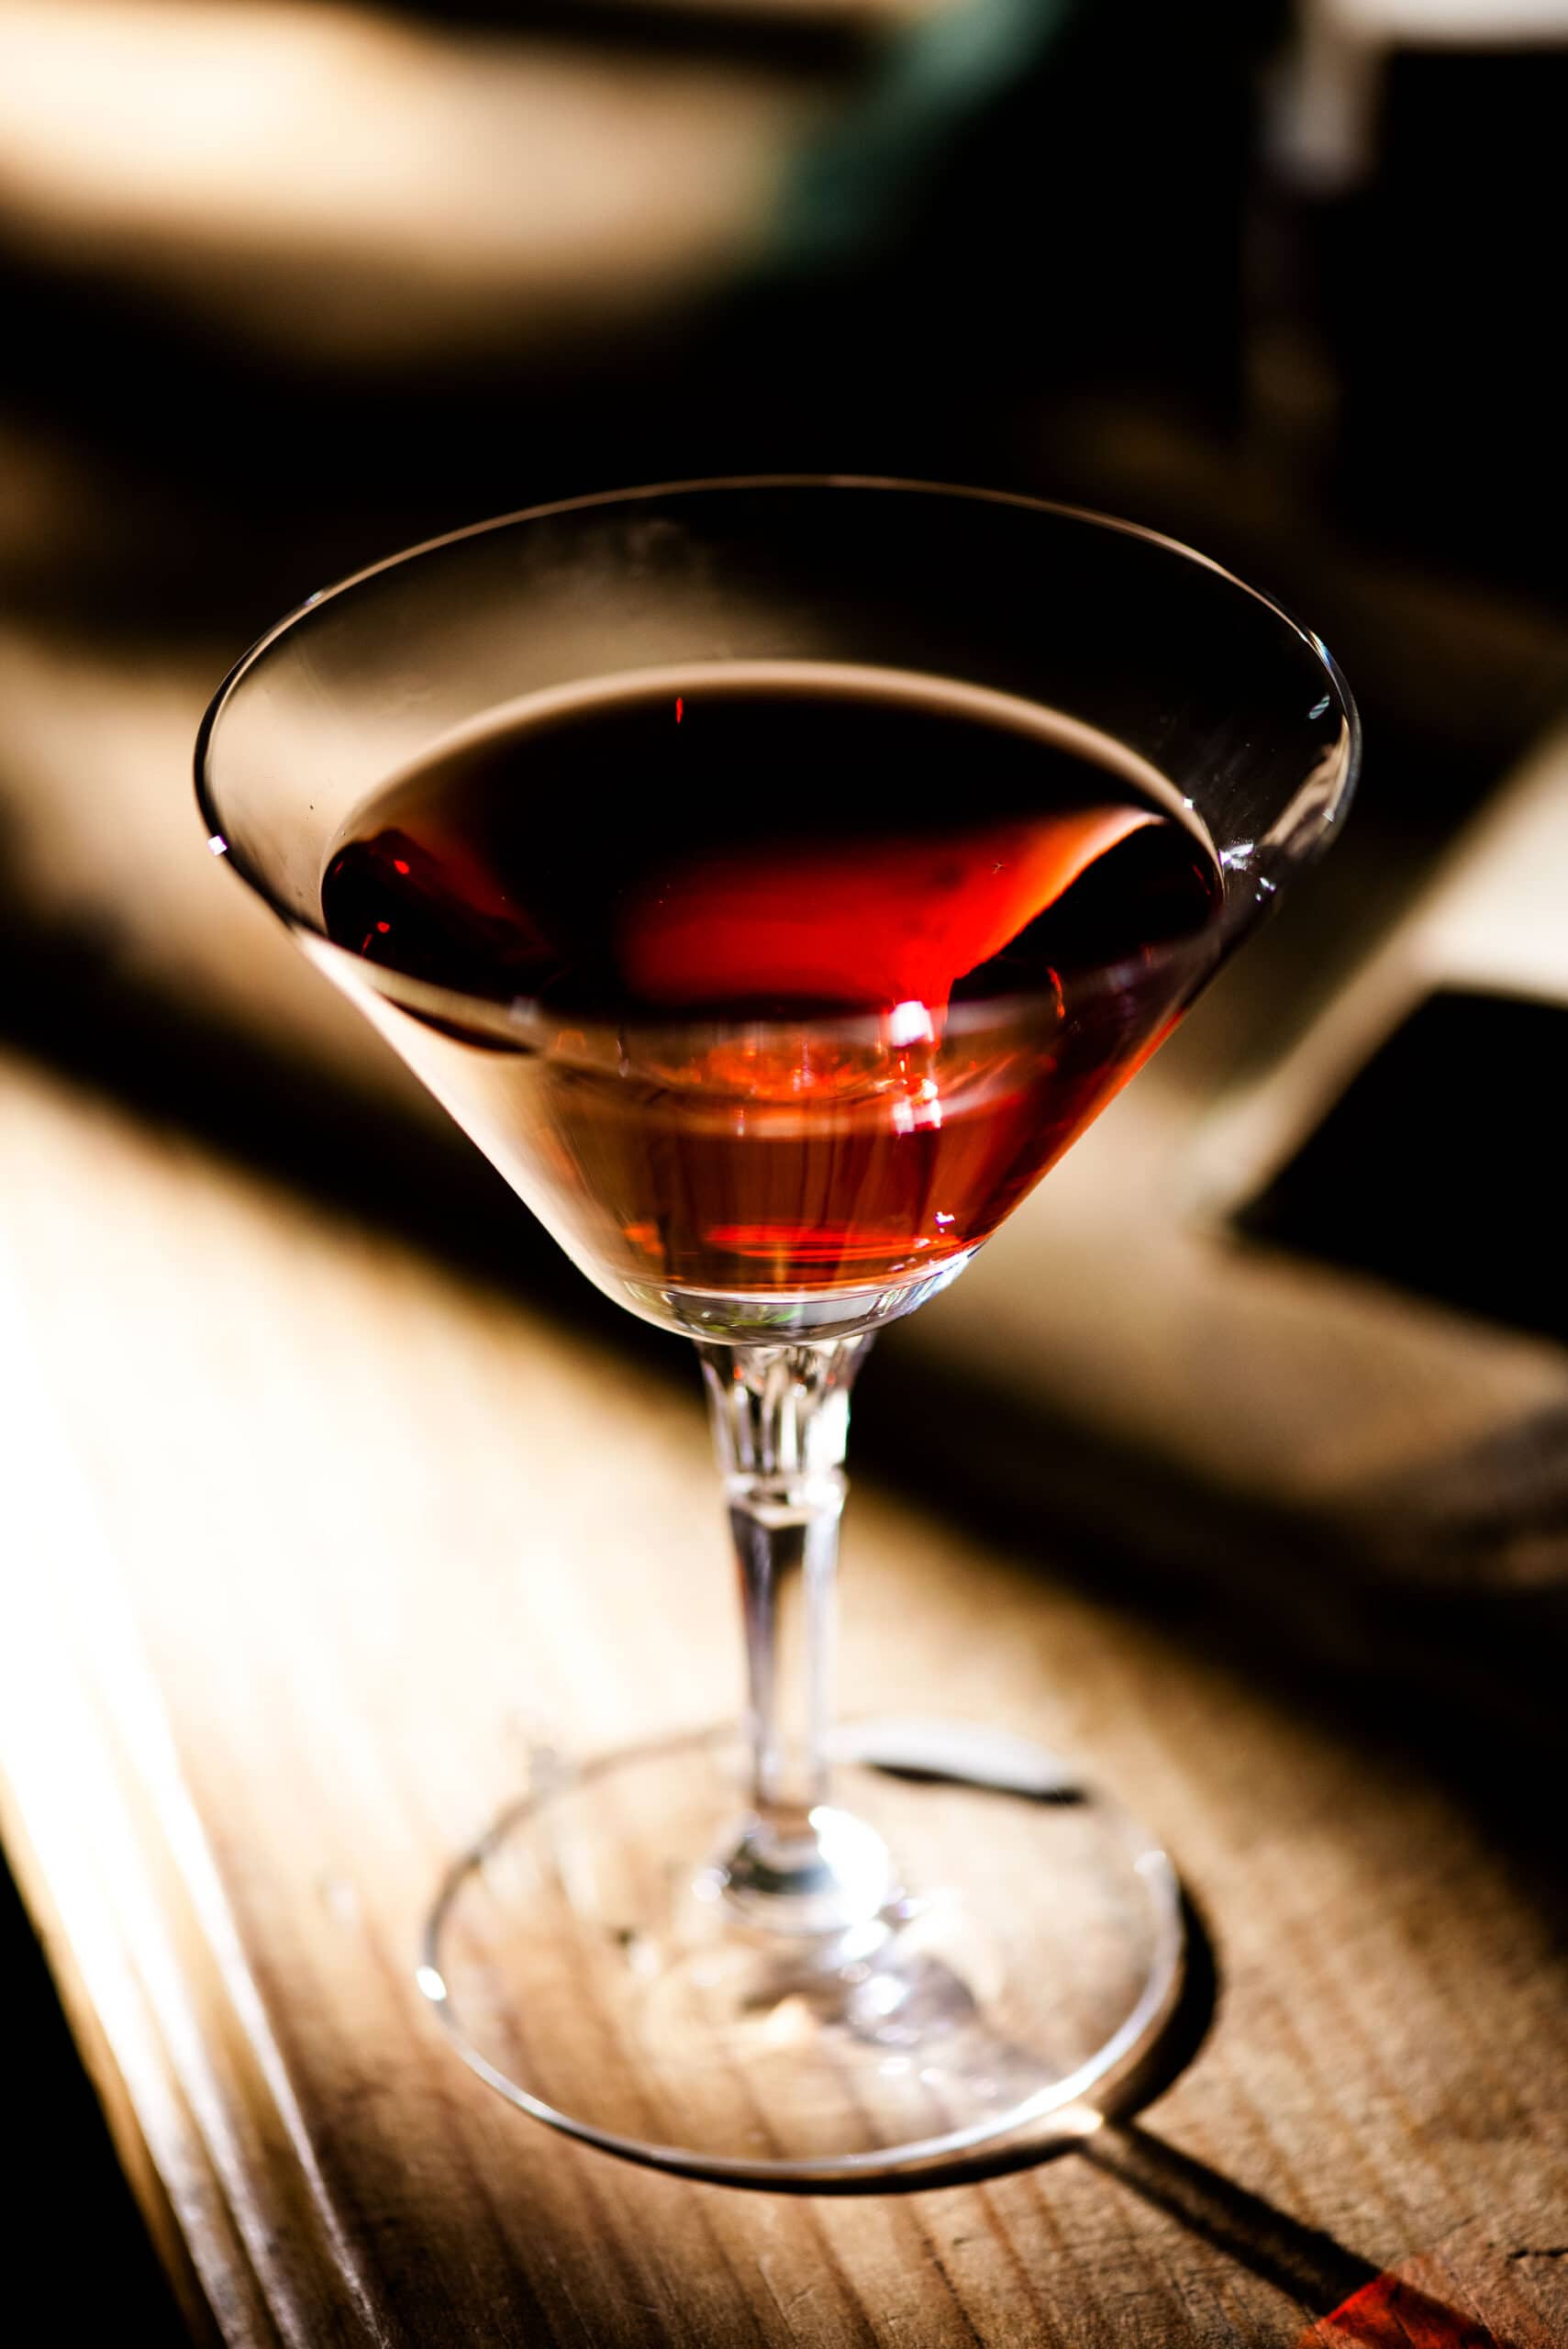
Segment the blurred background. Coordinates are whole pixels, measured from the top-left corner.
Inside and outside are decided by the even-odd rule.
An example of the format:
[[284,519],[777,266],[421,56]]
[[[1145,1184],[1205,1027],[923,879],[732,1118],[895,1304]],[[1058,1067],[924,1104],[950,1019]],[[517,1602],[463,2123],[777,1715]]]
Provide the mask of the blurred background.
[[249,970],[228,931],[243,918],[192,849],[180,775],[206,695],[240,648],[306,593],[405,542],[533,501],[632,482],[751,468],[906,473],[1050,494],[1125,513],[1195,542],[1306,615],[1331,643],[1362,698],[1374,756],[1352,836],[1311,917],[1309,958],[1318,994],[1414,894],[1431,858],[1545,728],[1564,699],[1556,326],[1562,227],[1557,139],[1568,72],[1568,9],[1550,0],[1197,0],[1179,10],[1140,0],[484,0],[444,6],[315,5],[315,0],[0,0],[0,696],[6,1028],[20,1044],[160,1097],[181,1116],[243,1113],[191,1072],[217,1028],[281,1082],[343,1026],[279,954]]
[[[525,1288],[683,1375],[689,1366],[556,1264],[506,1193],[203,853],[186,777],[206,696],[244,645],[316,586],[416,539],[532,502],[644,481],[747,469],[890,472],[1025,490],[1120,512],[1198,544],[1303,614],[1327,638],[1362,701],[1370,762],[1347,842],[1193,1021],[1137,1116],[1184,1132],[1220,1074],[1260,1080],[1265,1103],[1209,1187],[1264,1250],[1338,1269],[1288,1296],[1214,1230],[1151,1241],[1138,1308],[1108,1306],[1084,1176],[992,1278],[895,1339],[862,1408],[865,1459],[915,1413],[953,1410],[955,1366],[987,1400],[984,1439],[931,1469],[967,1505],[1089,1509],[1106,1462],[1137,1461],[1120,1521],[1090,1529],[1138,1596],[1144,1563],[1211,1611],[1262,1525],[1282,1567],[1268,1594],[1311,1645],[1382,1656],[1392,1608],[1412,1665],[1546,1718],[1559,1673],[1568,1519],[1568,1295],[1540,1074],[1565,1042],[1568,760],[1552,733],[1568,700],[1559,360],[1568,5],[1553,0],[473,0],[420,6],[308,0],[0,0],[0,1072],[39,1064]],[[1464,882],[1470,821],[1529,761],[1529,806],[1473,927],[1511,930],[1509,871],[1546,874],[1541,960],[1499,984],[1481,951],[1454,974],[1408,942]],[[1417,983],[1351,1017],[1329,1062],[1297,1051],[1342,985],[1394,941]],[[1257,1347],[1272,1348],[1268,1427],[1245,1472],[1224,1429],[1227,1381],[1256,1383]],[[1052,1346],[1006,1300],[1032,1249],[1057,1315]],[[1475,995],[1529,1009],[1477,1034]],[[1195,1402],[1187,1366],[1201,1318],[1210,1381]],[[74,2162],[93,2121],[61,2091]]]

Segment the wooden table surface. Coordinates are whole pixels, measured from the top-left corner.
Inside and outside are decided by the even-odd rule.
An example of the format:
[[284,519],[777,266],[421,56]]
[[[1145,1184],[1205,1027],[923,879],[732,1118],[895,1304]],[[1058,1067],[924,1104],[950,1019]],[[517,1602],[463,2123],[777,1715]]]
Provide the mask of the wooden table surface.
[[[0,1063],[0,1465],[6,1492],[0,1730],[5,1835],[127,2167],[195,2336],[238,2343],[946,2344],[1510,2343],[1568,2342],[1568,2023],[1544,1866],[1496,1773],[1448,1770],[1373,1705],[1297,1702],[1181,1631],[1100,1599],[1043,1537],[1003,1550],[862,1480],[848,1518],[843,1699],[855,1711],[887,1703],[1004,1720],[1084,1753],[1166,1834],[1208,1927],[1219,1989],[1209,2033],[1158,2101],[1047,2165],[984,2183],[864,2199],[748,2195],[631,2170],[526,2122],[457,2064],[412,1986],[414,1938],[440,1863],[499,1807],[541,1721],[584,1748],[714,1717],[736,1696],[728,1572],[697,1396],[547,1319],[14,1060]],[[1473,1732],[1458,1712],[1436,1742],[1462,1765]]]

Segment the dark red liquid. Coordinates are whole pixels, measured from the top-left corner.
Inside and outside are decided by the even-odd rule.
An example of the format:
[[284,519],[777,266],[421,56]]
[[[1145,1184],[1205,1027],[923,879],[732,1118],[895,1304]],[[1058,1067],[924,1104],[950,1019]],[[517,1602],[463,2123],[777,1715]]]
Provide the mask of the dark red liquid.
[[[587,1269],[642,1283],[726,1292],[873,1286],[925,1272],[988,1233],[1160,1040],[1209,966],[1221,884],[1210,849],[1156,776],[1083,729],[931,680],[888,678],[870,691],[850,673],[805,668],[608,693],[496,726],[394,785],[364,808],[328,863],[321,896],[328,936],[356,955],[483,1006],[418,1004],[418,1018],[390,1014],[398,1046]],[[517,1003],[518,1026],[488,1011]]]

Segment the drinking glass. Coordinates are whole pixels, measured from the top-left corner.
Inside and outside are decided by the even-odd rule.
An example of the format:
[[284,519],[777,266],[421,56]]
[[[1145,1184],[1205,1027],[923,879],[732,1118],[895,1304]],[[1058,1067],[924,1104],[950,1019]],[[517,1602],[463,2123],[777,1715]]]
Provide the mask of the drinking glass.
[[[1086,1040],[1107,1074],[1067,1123],[1080,1127],[1161,1040],[1290,878],[1327,844],[1349,801],[1359,753],[1354,705],[1320,640],[1216,563],[1142,528],[1017,496],[869,479],[759,479],[658,487],[510,515],[412,550],[308,600],[239,662],[206,713],[197,750],[198,795],[211,842],[434,1090],[591,1279],[634,1313],[697,1344],[740,1576],[746,1694],[743,1726],[578,1759],[541,1750],[517,1802],[453,1863],[430,1910],[417,1978],[468,2064],[521,2110],[606,2150],[676,2171],[753,2185],[877,2186],[1045,2140],[1145,2054],[1173,2006],[1183,1964],[1178,1884],[1159,1843],[1080,1772],[1007,1723],[900,1718],[833,1725],[829,1704],[835,1569],[851,1386],[875,1333],[961,1275],[989,1227],[927,1232],[897,1265],[812,1278],[809,1249],[724,1283],[684,1277],[561,1141],[585,1114],[631,1130],[681,1101],[744,1153],[776,1117],[840,1115],[792,1074],[853,1060],[862,1117],[882,1069],[916,1046],[929,1113],[962,1108],[975,1071],[1004,1065],[1050,1109],[1054,1074]],[[484,1000],[347,952],[326,934],[322,874],[354,819],[386,785],[500,710],[542,707],[563,693],[800,676],[801,663],[851,689],[862,680],[1044,714],[1124,770],[1163,776],[1215,852],[1220,896],[1209,925],[1106,969],[1064,1008],[1040,982],[1010,999],[771,1019],[670,1014],[654,1024],[568,1019],[539,999]],[[777,828],[819,836],[853,820],[856,777],[804,773]],[[580,786],[617,823],[616,779],[584,771]]]

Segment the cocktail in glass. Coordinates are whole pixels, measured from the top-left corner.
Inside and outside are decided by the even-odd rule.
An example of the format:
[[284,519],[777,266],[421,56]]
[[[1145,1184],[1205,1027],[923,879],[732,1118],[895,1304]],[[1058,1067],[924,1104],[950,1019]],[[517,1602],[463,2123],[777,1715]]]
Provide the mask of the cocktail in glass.
[[1202,557],[1134,527],[1022,499],[884,482],[763,479],[661,488],[512,516],[412,551],[311,600],[245,657],[212,704],[198,748],[198,787],[212,841],[448,1107],[592,1279],[637,1315],[697,1342],[740,1578],[748,1695],[743,1729],[580,1759],[541,1753],[520,1799],[455,1862],[430,1914],[418,1978],[469,2064],[521,2108],[607,2150],[689,2173],[751,2184],[873,2185],[929,2174],[982,2148],[1027,2146],[1126,2072],[1168,2013],[1181,1973],[1180,1903],[1170,1862],[1119,1807],[1011,1724],[830,1720],[833,1586],[851,1387],[876,1330],[939,1293],[1158,1043],[1343,815],[1358,759],[1354,707],[1324,647],[1277,607]]

